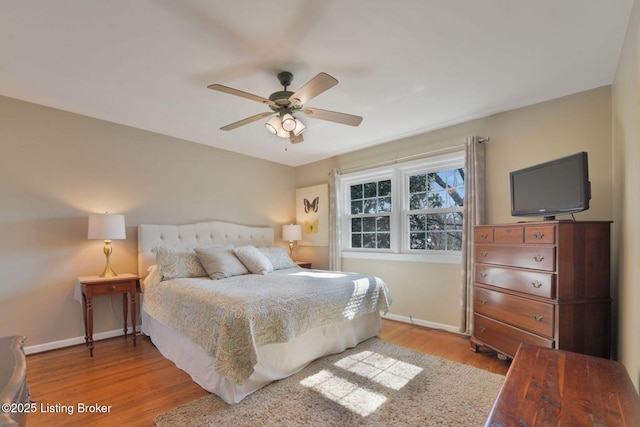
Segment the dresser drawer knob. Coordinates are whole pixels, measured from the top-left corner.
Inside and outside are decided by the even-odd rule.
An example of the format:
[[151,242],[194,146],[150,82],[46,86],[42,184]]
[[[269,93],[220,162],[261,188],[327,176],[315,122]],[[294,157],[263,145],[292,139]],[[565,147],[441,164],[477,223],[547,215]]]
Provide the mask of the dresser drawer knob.
[[538,322],[542,322],[543,318],[543,316],[541,314],[537,313],[535,314],[534,314],[533,318]]
[[542,239],[544,237],[544,233],[538,231],[533,234],[534,238],[538,239]]
[[487,329],[483,326],[481,326],[478,328],[481,333],[484,333],[486,330]]
[[481,251],[480,253],[481,257],[486,257],[488,256],[488,252],[484,251]]
[[480,299],[481,304],[485,305],[487,304],[487,300],[485,299]]
[[480,277],[484,279],[485,278],[487,277],[487,273],[483,272],[482,271],[479,275]]
[[542,262],[544,260],[544,256],[537,254],[539,255],[536,255],[532,258],[537,262]]
[[537,289],[541,287],[542,286],[542,282],[538,281],[539,280],[534,280],[531,284],[533,287]]
[[108,288],[109,291],[113,291],[116,290],[116,286],[114,285],[110,285]]

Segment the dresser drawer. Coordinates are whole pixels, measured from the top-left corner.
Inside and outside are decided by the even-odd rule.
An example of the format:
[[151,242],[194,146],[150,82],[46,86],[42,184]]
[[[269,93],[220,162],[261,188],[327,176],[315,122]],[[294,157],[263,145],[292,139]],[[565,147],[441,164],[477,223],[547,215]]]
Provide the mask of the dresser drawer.
[[554,341],[488,318],[478,314],[474,314],[474,337],[479,341],[513,358],[521,342],[527,343],[547,348],[554,348]]
[[515,226],[513,227],[501,227],[495,228],[494,235],[494,242],[499,243],[524,243],[524,226]]
[[494,227],[476,227],[474,230],[474,241],[477,243],[492,243],[494,240]]
[[104,283],[94,284],[85,284],[85,290],[86,294],[90,294],[93,296],[113,294],[124,293],[131,292],[132,288],[135,289],[135,282],[129,281],[123,282]]
[[499,292],[477,287],[474,287],[474,311],[479,314],[525,329],[531,332],[545,336],[549,338],[553,338],[553,318],[554,314],[553,305]]
[[555,244],[556,240],[555,236],[555,232],[556,228],[553,226],[529,226],[525,228],[525,243],[537,244]]
[[535,296],[552,299],[556,299],[556,277],[555,273],[534,271],[510,268],[495,267],[487,264],[476,264],[475,269],[475,282],[489,285],[524,293]]
[[555,247],[516,246],[498,245],[491,245],[477,244],[475,247],[475,258],[476,262],[481,263],[494,264],[533,269],[551,271],[555,271]]

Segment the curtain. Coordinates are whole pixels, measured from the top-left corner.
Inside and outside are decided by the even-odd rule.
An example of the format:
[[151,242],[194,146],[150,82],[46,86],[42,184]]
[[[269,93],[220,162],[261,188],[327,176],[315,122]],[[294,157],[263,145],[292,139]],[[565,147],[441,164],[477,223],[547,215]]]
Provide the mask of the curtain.
[[341,202],[342,198],[341,194],[340,173],[338,169],[334,168],[329,173],[329,270],[341,271],[341,227],[340,223],[341,219]]
[[472,136],[465,139],[465,171],[466,175],[465,184],[464,207],[463,213],[464,219],[461,278],[461,315],[460,332],[471,335],[473,331],[473,308],[474,254],[473,247],[474,243],[473,226],[483,224],[485,220],[485,148],[484,143],[489,139]]

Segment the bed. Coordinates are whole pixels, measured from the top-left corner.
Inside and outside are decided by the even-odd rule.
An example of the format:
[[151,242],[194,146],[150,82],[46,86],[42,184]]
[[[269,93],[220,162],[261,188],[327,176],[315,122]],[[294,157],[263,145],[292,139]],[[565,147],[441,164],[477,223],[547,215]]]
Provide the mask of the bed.
[[143,281],[142,330],[164,356],[190,375],[200,386],[229,403],[238,403],[245,397],[269,383],[292,375],[317,358],[343,351],[377,334],[382,326],[380,312],[388,310],[391,300],[386,284],[377,277],[351,273],[304,269],[292,262],[284,248],[275,247],[273,228],[255,227],[216,221],[184,225],[140,225],[138,231],[138,270]]

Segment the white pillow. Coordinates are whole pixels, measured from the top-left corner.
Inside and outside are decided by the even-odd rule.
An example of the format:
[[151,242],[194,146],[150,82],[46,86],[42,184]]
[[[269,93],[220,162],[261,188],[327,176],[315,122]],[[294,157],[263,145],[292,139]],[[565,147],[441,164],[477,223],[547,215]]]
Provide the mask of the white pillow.
[[196,254],[193,248],[179,247],[157,246],[156,249],[156,264],[162,276],[163,280],[167,280],[186,277],[206,277],[207,273]]
[[249,272],[242,263],[236,256],[231,246],[223,248],[218,247],[200,248],[195,248],[195,252],[200,260],[206,271],[211,278],[215,280],[246,274]]
[[273,271],[274,268],[270,260],[254,246],[247,246],[239,247],[234,249],[235,254],[249,271],[254,274],[266,274]]
[[273,270],[277,270],[295,267],[297,267],[297,265],[290,257],[287,250],[283,248],[279,247],[262,247],[257,249],[266,256],[269,260],[273,266]]

